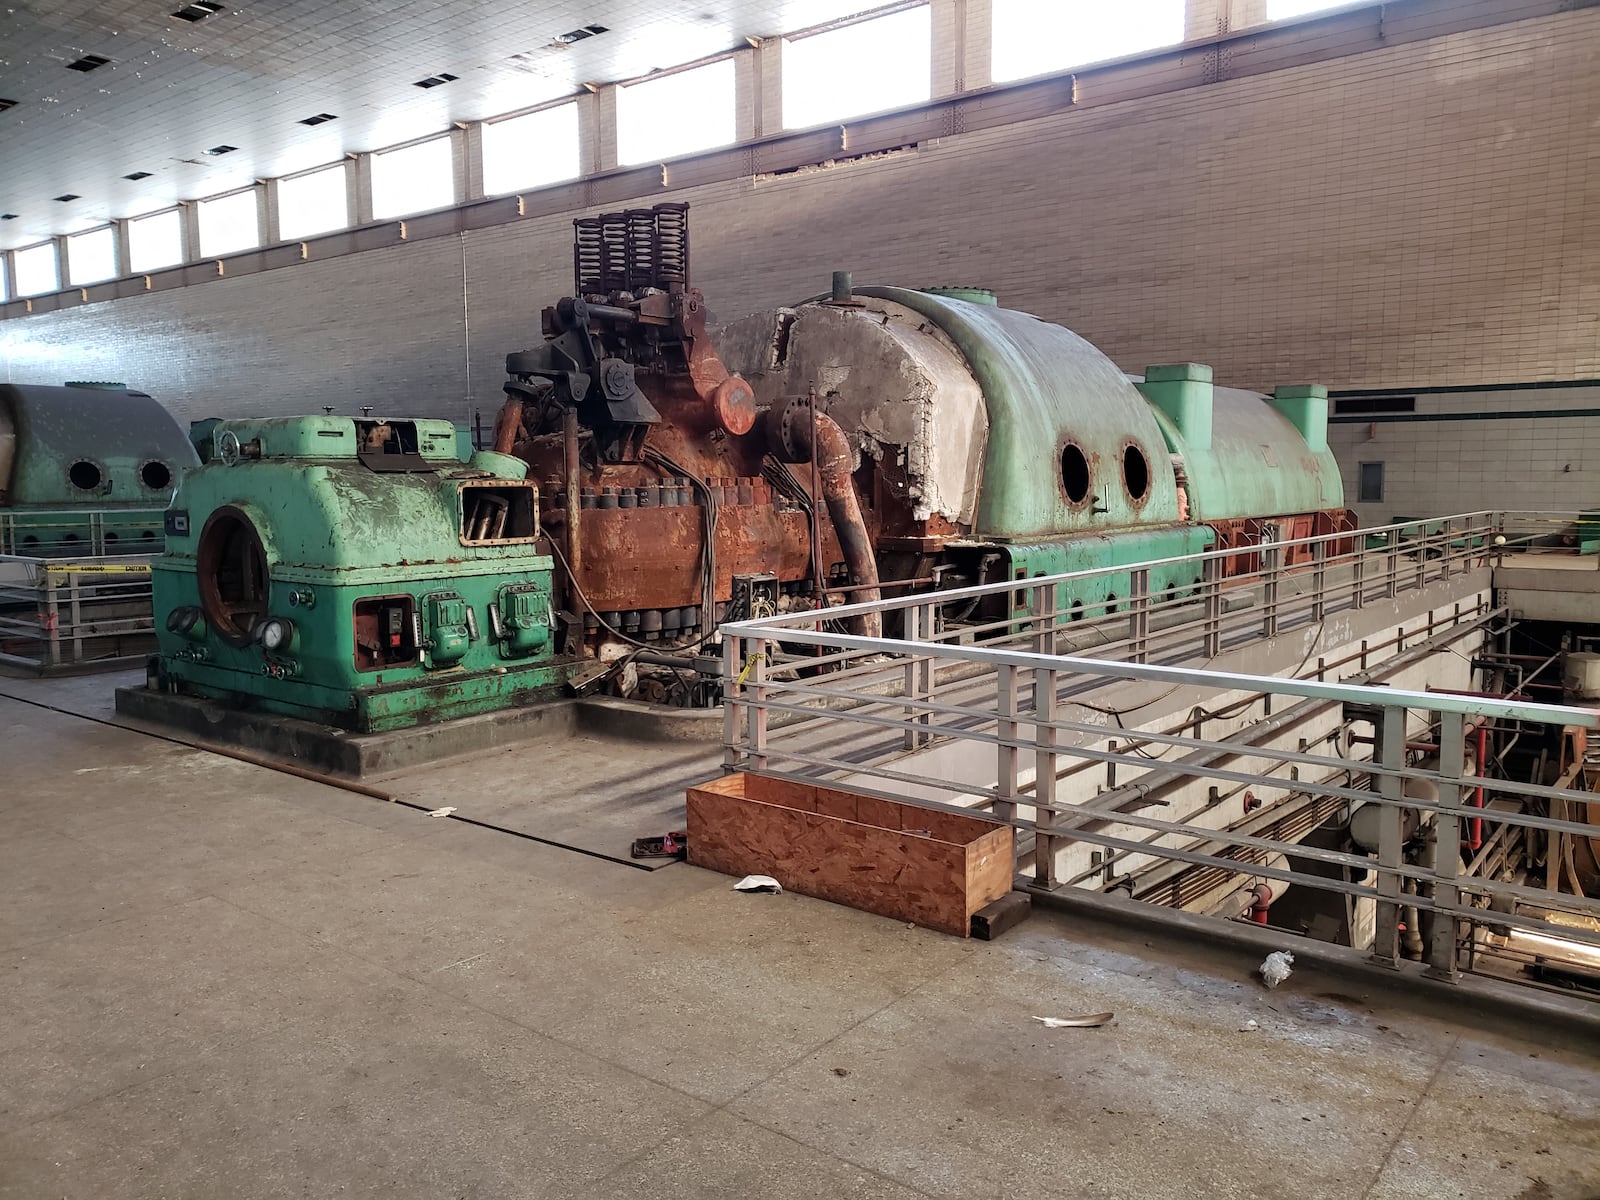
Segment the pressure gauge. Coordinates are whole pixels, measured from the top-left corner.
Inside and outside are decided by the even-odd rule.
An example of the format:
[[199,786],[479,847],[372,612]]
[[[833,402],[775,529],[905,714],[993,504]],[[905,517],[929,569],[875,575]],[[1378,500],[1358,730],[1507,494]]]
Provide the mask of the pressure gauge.
[[294,626],[288,620],[277,617],[268,617],[259,623],[255,631],[256,640],[269,652],[276,652],[288,649],[294,637]]

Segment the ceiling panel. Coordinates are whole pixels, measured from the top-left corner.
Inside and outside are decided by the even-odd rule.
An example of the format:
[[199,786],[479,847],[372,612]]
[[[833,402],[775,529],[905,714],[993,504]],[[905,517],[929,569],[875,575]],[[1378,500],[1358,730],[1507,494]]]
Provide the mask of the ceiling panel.
[[[0,113],[0,212],[18,215],[0,222],[0,248],[10,248],[277,176],[443,130],[453,121],[477,120],[572,94],[585,82],[623,80],[740,46],[746,36],[789,32],[884,6],[884,0],[501,0],[489,5],[432,0],[245,0],[191,23],[172,15],[186,0],[11,0],[0,13],[0,98],[18,102]],[[609,31],[563,46],[557,36],[590,24]],[[109,61],[89,71],[68,67],[89,55]],[[458,78],[427,89],[414,84],[442,73]],[[338,118],[309,128],[299,122],[324,112]]]

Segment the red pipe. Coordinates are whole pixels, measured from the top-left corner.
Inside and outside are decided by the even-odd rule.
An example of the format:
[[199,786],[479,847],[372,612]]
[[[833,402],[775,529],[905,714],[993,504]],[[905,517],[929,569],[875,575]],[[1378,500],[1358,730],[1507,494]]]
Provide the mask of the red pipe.
[[[1473,773],[1482,778],[1486,767],[1488,732],[1487,723],[1481,723],[1476,730],[1476,760]],[[1481,817],[1472,817],[1468,823],[1468,835],[1463,841],[1463,845],[1472,852],[1481,849],[1483,821]],[[1484,789],[1481,783],[1476,787],[1471,805],[1481,810],[1484,806]]]
[[1268,921],[1268,914],[1273,895],[1271,888],[1265,884],[1258,884],[1252,891],[1254,899],[1248,911],[1249,919],[1258,925],[1266,925]]

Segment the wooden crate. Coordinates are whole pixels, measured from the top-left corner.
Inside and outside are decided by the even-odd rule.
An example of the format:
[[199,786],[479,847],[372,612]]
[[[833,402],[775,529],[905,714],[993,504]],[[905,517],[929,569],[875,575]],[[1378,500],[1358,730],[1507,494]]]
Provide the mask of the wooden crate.
[[972,913],[1011,891],[1013,878],[1013,828],[986,816],[955,814],[835,789],[740,773],[687,789],[688,858],[691,863],[731,875],[764,874],[777,878],[784,888],[964,937],[969,935]]

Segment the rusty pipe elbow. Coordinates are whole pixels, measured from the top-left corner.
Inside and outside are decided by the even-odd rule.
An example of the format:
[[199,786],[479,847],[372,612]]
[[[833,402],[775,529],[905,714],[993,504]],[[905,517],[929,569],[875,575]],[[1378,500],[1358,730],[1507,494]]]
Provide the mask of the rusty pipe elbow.
[[[855,594],[858,601],[869,604],[882,599],[874,548],[863,518],[852,480],[853,457],[844,430],[830,417],[814,410],[805,398],[788,398],[766,413],[764,433],[771,454],[783,462],[816,462],[822,495],[841,547],[852,583],[861,589]],[[869,612],[849,619],[849,629],[859,636],[879,638],[882,634],[882,614]]]
[[523,404],[522,399],[514,395],[508,395],[497,415],[494,428],[493,450],[497,453],[512,454],[522,422]]

